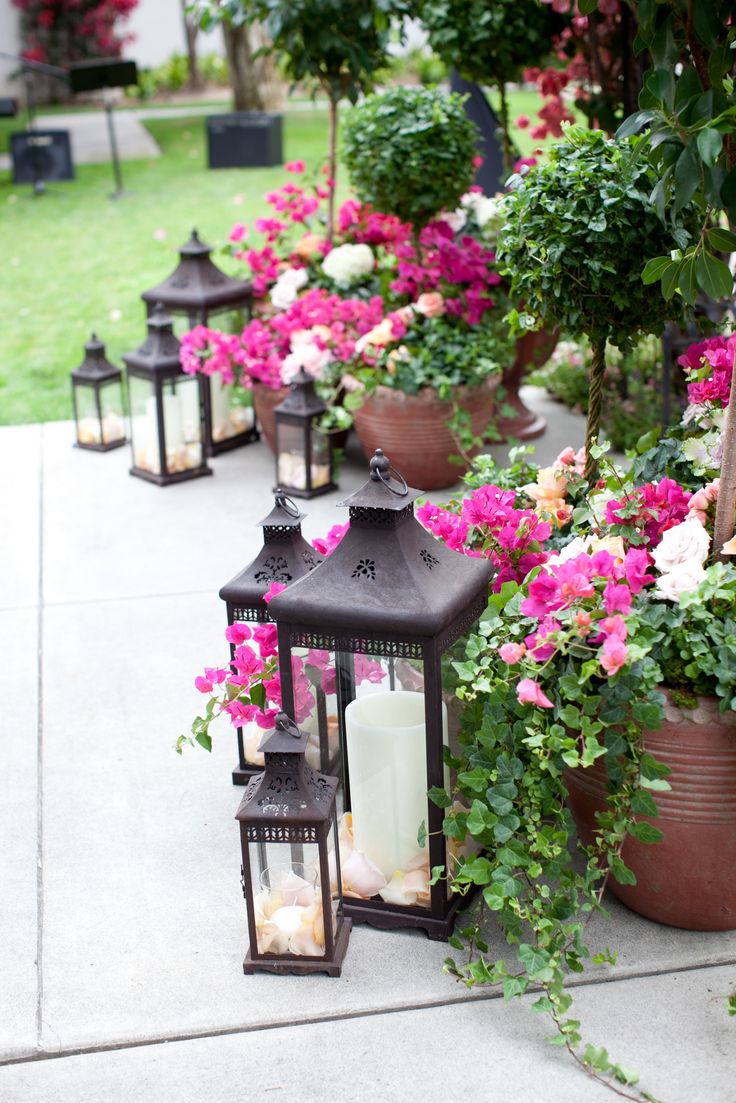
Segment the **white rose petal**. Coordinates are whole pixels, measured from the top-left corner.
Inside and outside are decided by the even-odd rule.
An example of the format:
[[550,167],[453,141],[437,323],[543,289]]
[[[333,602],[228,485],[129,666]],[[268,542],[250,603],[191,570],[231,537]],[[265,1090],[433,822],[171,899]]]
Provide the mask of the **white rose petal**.
[[368,244],[343,244],[331,250],[323,260],[322,267],[325,274],[337,284],[346,287],[362,279],[373,271],[375,263],[373,252]]
[[[678,564],[669,572],[660,576],[656,581],[657,596],[674,601],[678,601],[681,594],[695,590],[706,576],[706,572],[701,563],[695,560]],[[699,525],[699,521],[694,523]]]
[[270,296],[272,304],[280,310],[285,310],[295,302],[301,289],[308,281],[308,272],[302,268],[288,268],[281,274],[272,288]]
[[669,574],[676,566],[695,563],[702,566],[708,555],[710,544],[710,536],[698,519],[690,518],[665,531],[659,544],[652,553],[656,567],[663,574]]

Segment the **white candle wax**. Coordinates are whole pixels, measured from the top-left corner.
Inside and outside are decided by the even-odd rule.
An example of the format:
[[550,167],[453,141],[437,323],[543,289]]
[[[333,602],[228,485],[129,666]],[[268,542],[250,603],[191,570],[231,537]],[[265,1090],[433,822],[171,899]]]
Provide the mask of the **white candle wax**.
[[184,436],[182,424],[182,410],[179,394],[164,394],[164,427],[166,446],[167,450],[176,450],[182,447],[184,443]]
[[[345,717],[354,845],[379,867],[388,881],[396,870],[404,870],[419,851],[417,836],[420,824],[427,819],[427,780],[424,694],[405,691],[375,693],[352,701],[346,708]],[[443,704],[443,735],[447,733],[447,713]]]
[[282,907],[273,912],[269,918],[269,921],[277,926],[282,933],[289,937],[297,931],[302,922],[302,918],[306,908],[297,904]]
[[211,410],[211,416],[213,432],[213,439],[225,439],[233,434],[230,424],[230,400],[231,386],[223,384],[220,375],[216,373],[210,378]]

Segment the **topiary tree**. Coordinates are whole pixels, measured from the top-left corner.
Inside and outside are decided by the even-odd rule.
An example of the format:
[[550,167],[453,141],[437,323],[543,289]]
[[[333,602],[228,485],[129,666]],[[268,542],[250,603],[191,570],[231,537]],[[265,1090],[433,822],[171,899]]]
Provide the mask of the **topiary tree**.
[[681,315],[681,306],[653,294],[640,280],[645,258],[688,246],[690,234],[681,217],[665,227],[649,199],[655,179],[649,165],[633,156],[630,141],[607,139],[603,132],[573,128],[567,131],[566,140],[552,148],[549,162],[513,178],[507,204],[508,218],[500,239],[499,256],[510,278],[512,295],[523,304],[523,314],[513,310],[511,320],[516,329],[536,329],[543,322],[574,335],[586,334],[593,349],[586,434],[586,478],[592,483],[597,467],[593,449],[599,434],[606,342],[626,350],[638,334],[660,332],[665,321]]
[[[388,63],[387,51],[392,17],[402,15],[408,10],[409,0],[306,0],[198,0],[196,7],[201,25],[206,28],[219,21],[240,26],[258,21],[263,24],[271,42],[263,48],[276,54],[287,77],[295,82],[311,81],[325,93],[329,102],[329,178],[334,182],[337,171],[337,105],[344,97],[355,103],[361,94],[371,91],[376,71]],[[328,207],[327,238],[331,241],[334,225],[334,186],[332,186]]]
[[351,109],[344,122],[343,157],[353,185],[360,199],[385,213],[395,215],[419,229],[441,210],[455,208],[460,197],[472,185],[478,130],[463,111],[464,96],[446,95],[435,88],[397,88],[372,96],[363,103]]
[[523,67],[539,64],[551,52],[551,37],[561,30],[564,21],[549,4],[534,0],[420,0],[417,13],[427,32],[432,49],[448,66],[456,68],[465,79],[480,84],[491,84],[499,90],[501,105],[500,113],[505,167],[510,173],[513,163],[513,152],[509,131],[508,106],[505,87],[508,82],[520,80]]

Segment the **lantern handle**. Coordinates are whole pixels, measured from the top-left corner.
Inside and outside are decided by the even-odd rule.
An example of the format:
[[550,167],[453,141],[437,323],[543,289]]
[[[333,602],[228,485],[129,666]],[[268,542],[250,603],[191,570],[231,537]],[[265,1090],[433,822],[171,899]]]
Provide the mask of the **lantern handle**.
[[[373,457],[370,462],[371,479],[379,481],[393,494],[398,497],[404,497],[408,495],[408,485],[401,473],[391,466],[390,462],[381,449],[377,448]],[[398,490],[391,486],[391,478],[403,485],[403,489]]]
[[278,713],[275,722],[275,730],[280,731],[291,736],[295,739],[302,739],[300,731],[287,714],[283,711]]
[[275,487],[274,492],[276,505],[282,508],[294,518],[299,518],[300,512],[293,500],[286,495],[280,487]]

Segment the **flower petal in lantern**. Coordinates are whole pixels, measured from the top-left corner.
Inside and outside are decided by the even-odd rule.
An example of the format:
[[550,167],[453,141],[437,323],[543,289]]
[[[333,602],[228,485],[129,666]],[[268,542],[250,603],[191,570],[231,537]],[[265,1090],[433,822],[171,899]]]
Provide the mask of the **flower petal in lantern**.
[[257,944],[259,953],[267,953],[282,954],[287,952],[289,937],[288,933],[282,930],[278,925],[270,920],[262,925],[257,925],[256,934]]
[[285,906],[297,905],[308,907],[314,903],[315,895],[314,883],[299,876],[291,869],[282,879],[279,888]]
[[341,864],[341,871],[344,895],[366,899],[372,897],[386,885],[386,879],[381,870],[361,851],[353,849],[347,860],[343,860]]
[[417,892],[407,888],[406,883],[406,876],[403,871],[397,870],[394,874],[389,882],[383,888],[379,890],[379,894],[385,903],[403,906],[415,906],[417,898]]

